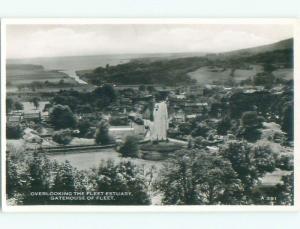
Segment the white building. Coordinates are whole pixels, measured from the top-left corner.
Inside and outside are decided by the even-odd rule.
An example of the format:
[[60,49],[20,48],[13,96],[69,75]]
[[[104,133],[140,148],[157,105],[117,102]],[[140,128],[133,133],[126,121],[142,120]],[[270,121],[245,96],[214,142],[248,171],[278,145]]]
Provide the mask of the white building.
[[144,139],[148,139],[152,141],[158,140],[158,141],[167,139],[167,131],[169,126],[168,121],[168,115],[167,106],[166,102],[159,102],[161,103],[157,103],[154,105],[153,116],[153,122],[149,120],[144,120],[145,122],[145,126],[148,126],[148,131]]

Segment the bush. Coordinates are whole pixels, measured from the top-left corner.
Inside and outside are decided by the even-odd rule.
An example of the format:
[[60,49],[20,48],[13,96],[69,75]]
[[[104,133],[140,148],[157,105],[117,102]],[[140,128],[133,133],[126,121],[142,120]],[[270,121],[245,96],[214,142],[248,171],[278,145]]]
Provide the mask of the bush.
[[112,116],[110,120],[110,124],[113,126],[123,126],[128,125],[128,121],[127,117],[124,117]]
[[193,127],[191,123],[186,122],[184,123],[179,124],[179,129],[180,133],[184,135],[188,135],[190,134]]
[[293,167],[294,162],[293,157],[292,155],[280,155],[276,160],[276,167],[281,169],[282,170],[289,170],[289,171],[293,170],[294,166]]
[[112,140],[110,136],[109,135],[109,125],[106,120],[102,120],[98,125],[97,129],[96,130],[96,134],[95,141],[97,144],[101,144],[103,145],[111,143]]
[[210,129],[208,125],[204,122],[200,122],[202,123],[198,123],[196,127],[194,128],[192,132],[192,136],[194,137],[198,136],[207,137],[207,135]]
[[197,136],[194,140],[194,148],[202,149],[209,145],[209,141],[204,138],[200,136],[198,138]]
[[218,122],[217,127],[217,133],[220,135],[226,135],[228,130],[230,130],[231,126],[231,120],[227,117],[224,118],[220,121]]
[[120,150],[119,150],[123,157],[139,157],[139,151],[138,138],[134,136],[127,136],[124,143],[120,148]]
[[240,127],[237,131],[237,137],[244,139],[250,142],[254,142],[260,139],[261,137],[261,131],[258,129],[254,128],[250,128]]
[[87,120],[82,120],[78,122],[77,127],[79,130],[80,131],[79,136],[84,137],[85,137],[87,133],[88,133],[91,126],[91,123]]
[[53,134],[52,140],[60,144],[66,145],[70,143],[72,139],[72,134],[71,130],[68,129],[57,131]]
[[162,153],[168,153],[173,152],[182,148],[182,146],[177,143],[173,143],[159,142],[152,142],[154,143],[150,143],[141,145],[141,150],[146,151],[154,151]]
[[261,128],[262,126],[262,122],[264,121],[263,117],[257,115],[257,112],[253,111],[246,111],[248,112],[244,112],[241,119],[242,125],[243,127],[248,128]]

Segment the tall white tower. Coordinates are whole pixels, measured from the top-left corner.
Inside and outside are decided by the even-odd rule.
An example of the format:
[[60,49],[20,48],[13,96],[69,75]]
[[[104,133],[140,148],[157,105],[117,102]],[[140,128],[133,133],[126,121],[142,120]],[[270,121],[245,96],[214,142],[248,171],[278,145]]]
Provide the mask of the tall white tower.
[[152,128],[150,127],[151,136],[151,140],[166,140],[167,138],[167,131],[169,126],[168,123],[168,115],[167,106],[166,102],[159,102],[161,103],[157,103],[154,105],[153,116],[153,123]]

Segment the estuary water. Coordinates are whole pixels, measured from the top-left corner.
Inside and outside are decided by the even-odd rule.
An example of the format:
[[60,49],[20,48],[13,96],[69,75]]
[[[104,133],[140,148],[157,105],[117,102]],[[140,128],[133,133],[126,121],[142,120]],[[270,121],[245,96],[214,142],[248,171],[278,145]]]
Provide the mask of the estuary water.
[[129,62],[131,59],[140,57],[137,55],[99,55],[95,56],[80,56],[58,57],[49,57],[39,58],[17,59],[11,59],[7,60],[7,64],[26,64],[41,65],[47,70],[60,70],[76,80],[79,84],[86,84],[86,82],[82,80],[77,76],[76,71],[81,70],[87,70],[94,69],[98,67],[104,67],[107,65],[113,66],[116,65]]

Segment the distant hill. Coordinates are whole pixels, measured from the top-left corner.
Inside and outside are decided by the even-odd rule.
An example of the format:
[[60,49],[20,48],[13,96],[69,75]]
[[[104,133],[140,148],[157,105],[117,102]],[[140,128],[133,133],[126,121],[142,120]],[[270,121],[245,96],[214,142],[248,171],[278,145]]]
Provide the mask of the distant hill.
[[284,40],[278,42],[266,45],[249,48],[231,51],[229,52],[222,53],[222,55],[244,55],[242,56],[248,55],[252,55],[266,52],[270,52],[280,50],[293,49],[293,38],[288,39]]
[[[282,41],[267,45],[250,48],[217,54],[208,54],[205,56],[190,55],[184,54],[178,55],[176,59],[175,56],[165,55],[149,56],[144,58],[134,59],[127,63],[121,64],[114,66],[99,67],[93,70],[84,72],[79,72],[78,75],[86,81],[92,84],[99,85],[104,83],[125,84],[149,84],[178,85],[191,84],[195,83],[195,79],[190,73],[198,71],[197,74],[201,74],[201,77],[207,79],[203,84],[211,82],[208,72],[214,72],[216,82],[220,80],[224,74],[223,80],[225,82],[237,74],[236,69],[242,70],[245,76],[245,71],[249,71],[249,65],[257,65],[261,66],[272,65],[274,69],[281,68],[293,68],[293,39],[288,39]],[[202,72],[198,70],[204,67],[209,67],[207,71]]]

